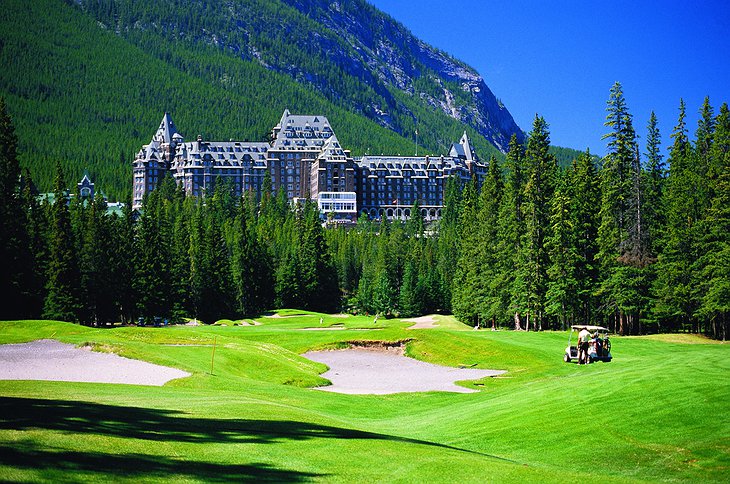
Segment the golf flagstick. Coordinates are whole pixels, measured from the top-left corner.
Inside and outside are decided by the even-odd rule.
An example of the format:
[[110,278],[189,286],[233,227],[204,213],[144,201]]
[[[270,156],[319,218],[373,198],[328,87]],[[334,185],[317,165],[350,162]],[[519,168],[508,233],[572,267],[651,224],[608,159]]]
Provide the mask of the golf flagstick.
[[214,360],[216,345],[217,336],[215,337],[214,338],[214,342],[211,360],[211,369],[210,374],[213,375]]

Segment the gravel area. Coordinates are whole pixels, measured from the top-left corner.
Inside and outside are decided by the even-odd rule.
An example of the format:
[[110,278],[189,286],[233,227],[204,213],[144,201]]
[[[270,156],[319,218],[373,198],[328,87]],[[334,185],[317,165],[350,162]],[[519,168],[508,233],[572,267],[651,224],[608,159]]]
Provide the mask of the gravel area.
[[470,393],[476,391],[455,384],[455,381],[476,380],[505,373],[498,370],[466,369],[447,367],[419,361],[402,355],[402,350],[398,348],[388,350],[360,349],[309,352],[302,355],[307,358],[327,365],[330,369],[321,375],[332,382],[331,386],[316,388],[325,391],[352,394],[388,394],[406,392],[442,391],[464,393]]
[[83,349],[54,340],[38,340],[29,343],[0,345],[0,380],[37,380],[128,384],[155,386],[161,386],[174,379],[190,376],[190,374],[181,370],[122,357],[113,354],[94,352],[89,349]]

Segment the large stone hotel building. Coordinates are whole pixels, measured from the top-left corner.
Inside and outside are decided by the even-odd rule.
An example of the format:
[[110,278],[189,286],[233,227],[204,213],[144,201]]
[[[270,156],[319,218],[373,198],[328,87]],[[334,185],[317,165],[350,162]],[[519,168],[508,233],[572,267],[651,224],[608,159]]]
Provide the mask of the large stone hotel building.
[[152,140],[139,151],[134,162],[133,207],[140,208],[145,194],[153,190],[168,171],[189,195],[200,195],[213,189],[220,180],[229,180],[239,196],[246,191],[253,191],[260,197],[265,172],[269,170],[273,191],[283,190],[291,201],[309,198],[316,201],[323,214],[332,214],[336,220],[355,220],[360,212],[372,218],[406,219],[417,199],[424,218],[430,220],[441,217],[446,179],[453,175],[467,181],[474,176],[480,185],[488,167],[477,158],[465,132],[459,142],[453,144],[448,155],[412,157],[367,155],[361,158],[354,158],[341,145],[325,116],[293,115],[286,109],[278,125],[272,129],[272,142],[222,141],[207,141],[198,136],[197,141],[186,141],[176,128],[169,114],[165,114]]

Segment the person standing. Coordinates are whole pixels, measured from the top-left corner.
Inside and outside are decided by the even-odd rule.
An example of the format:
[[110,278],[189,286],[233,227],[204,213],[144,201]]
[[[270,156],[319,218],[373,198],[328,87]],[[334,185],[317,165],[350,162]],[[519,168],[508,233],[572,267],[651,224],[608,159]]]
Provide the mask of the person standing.
[[587,329],[583,328],[579,333],[579,364],[588,364],[588,351],[591,334]]

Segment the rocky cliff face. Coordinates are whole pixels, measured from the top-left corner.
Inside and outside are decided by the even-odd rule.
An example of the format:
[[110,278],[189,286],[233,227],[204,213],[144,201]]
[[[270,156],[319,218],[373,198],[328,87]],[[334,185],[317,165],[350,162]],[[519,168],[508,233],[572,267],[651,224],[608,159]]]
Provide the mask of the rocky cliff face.
[[[363,0],[283,0],[309,17],[344,39],[356,54],[355,58],[343,50],[329,53],[343,64],[349,63],[360,64],[355,69],[362,72],[362,67],[374,74],[378,83],[368,82],[377,91],[383,91],[382,86],[397,89],[419,98],[424,102],[439,109],[449,116],[470,125],[502,151],[506,151],[510,137],[514,132],[521,140],[524,135],[504,105],[500,103],[479,74],[472,68],[413,36],[405,27]],[[381,122],[387,123],[387,113],[380,110]],[[418,89],[425,85],[428,89]]]

